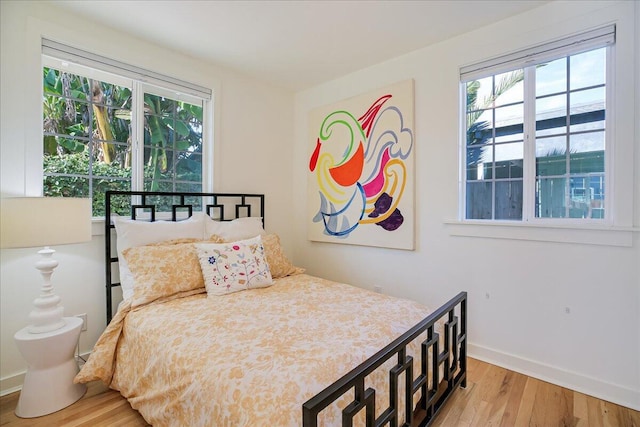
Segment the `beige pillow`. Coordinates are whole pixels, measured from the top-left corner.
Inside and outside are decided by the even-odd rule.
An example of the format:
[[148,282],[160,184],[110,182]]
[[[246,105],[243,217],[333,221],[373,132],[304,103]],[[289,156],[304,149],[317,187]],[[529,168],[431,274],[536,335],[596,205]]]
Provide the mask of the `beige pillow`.
[[119,276],[124,299],[129,299],[133,294],[133,279],[127,261],[123,256],[124,251],[129,248],[142,246],[174,239],[187,238],[202,239],[205,228],[205,215],[201,212],[195,212],[189,219],[178,221],[159,221],[151,222],[140,220],[134,220],[115,216],[113,219],[117,234],[116,245],[119,262]]
[[305,271],[303,268],[295,267],[286,256],[281,246],[279,236],[276,234],[269,234],[261,236],[266,256],[271,272],[273,279],[302,273]]
[[134,279],[133,285],[132,308],[149,303],[161,298],[187,291],[195,290],[199,288],[204,292],[204,283],[198,257],[193,243],[175,243],[177,244],[154,245],[134,247],[124,250],[123,253]]

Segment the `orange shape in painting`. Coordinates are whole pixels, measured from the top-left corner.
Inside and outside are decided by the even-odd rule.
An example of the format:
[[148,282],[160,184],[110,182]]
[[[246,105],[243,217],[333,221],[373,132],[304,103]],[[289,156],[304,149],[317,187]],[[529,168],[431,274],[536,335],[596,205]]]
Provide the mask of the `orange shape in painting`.
[[362,143],[360,143],[358,148],[353,156],[345,163],[339,166],[329,169],[330,174],[334,181],[340,185],[345,187],[353,185],[357,182],[361,175],[364,163],[364,152]]

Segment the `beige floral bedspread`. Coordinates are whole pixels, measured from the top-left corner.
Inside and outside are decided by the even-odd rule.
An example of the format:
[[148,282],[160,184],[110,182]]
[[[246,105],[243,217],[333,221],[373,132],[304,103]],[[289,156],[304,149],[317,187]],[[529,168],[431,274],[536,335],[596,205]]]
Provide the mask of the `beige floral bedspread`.
[[[301,425],[303,403],[424,318],[430,312],[424,306],[407,300],[393,298],[354,287],[301,274],[279,279],[272,287],[207,298],[206,292],[185,296],[131,310],[124,304],[99,340],[91,356],[76,378],[77,383],[100,379],[118,391],[154,426],[287,427]],[[381,381],[376,387],[378,401],[376,407],[379,412],[388,406],[388,370],[369,376],[368,383]],[[328,426],[341,425],[339,407],[349,403],[344,399],[321,413],[320,425]]]

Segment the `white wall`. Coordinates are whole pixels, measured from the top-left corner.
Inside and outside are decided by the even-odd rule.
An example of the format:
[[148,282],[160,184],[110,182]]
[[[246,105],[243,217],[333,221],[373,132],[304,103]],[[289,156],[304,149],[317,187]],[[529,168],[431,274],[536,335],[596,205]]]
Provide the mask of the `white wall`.
[[[381,286],[385,293],[406,297],[437,307],[462,289],[469,292],[469,345],[473,356],[640,410],[640,249],[638,200],[640,195],[640,139],[637,133],[638,111],[637,70],[638,43],[633,32],[638,28],[637,2],[555,2],[529,12],[366,69],[296,94],[295,107],[294,187],[296,244],[294,261],[307,267],[308,272],[366,287]],[[458,209],[459,67],[470,63],[613,22],[617,24],[615,91],[615,189],[617,229],[585,230],[520,227],[465,226],[456,222]],[[415,80],[417,250],[411,252],[306,241],[308,159],[316,143],[308,134],[308,112],[315,107],[328,104],[409,78]]]
[[[41,147],[40,65],[39,40],[41,34],[110,57],[211,87],[216,98],[214,190],[263,192],[267,194],[267,228],[280,234],[295,263],[307,267],[310,273],[367,287],[380,284],[386,293],[411,298],[435,307],[463,288],[470,293],[469,339],[472,355],[561,384],[640,409],[640,240],[638,233],[624,230],[584,232],[567,230],[497,228],[471,229],[456,225],[458,152],[458,66],[612,21],[618,23],[616,114],[616,155],[620,162],[616,199],[621,201],[617,214],[621,225],[640,227],[639,81],[638,34],[633,44],[633,33],[640,25],[635,2],[558,2],[308,90],[294,96],[226,70],[147,43],[63,12],[45,3],[1,1],[0,6],[0,182],[2,196],[38,193],[41,177],[25,165],[38,164]],[[306,167],[312,145],[306,128],[309,110],[408,78],[415,80],[417,249],[413,252],[311,242],[306,240]],[[0,389],[3,393],[20,384],[25,365],[13,342],[13,333],[23,327],[41,278],[32,266],[37,256],[30,250],[0,250]],[[58,247],[59,266],[53,279],[68,314],[89,313],[89,330],[81,336],[81,351],[90,351],[104,325],[102,237],[97,235],[90,244]],[[547,242],[526,239],[596,241],[599,235],[621,246]],[[452,234],[498,234],[518,236],[518,240],[456,236]]]
[[[213,189],[217,191],[266,193],[266,230],[280,234],[285,247],[290,246],[293,234],[289,226],[292,220],[291,176],[289,168],[281,165],[291,165],[293,94],[249,79],[231,71],[211,65],[126,35],[40,2],[1,1],[0,6],[1,24],[0,99],[0,182],[2,195],[40,195],[42,178],[37,166],[41,164],[41,85],[40,38],[43,36],[112,58],[212,88],[215,100],[215,160]],[[38,258],[37,249],[0,250],[0,392],[5,393],[19,386],[26,366],[13,341],[13,334],[27,324],[27,316],[41,283],[41,278],[33,266]],[[103,236],[97,234],[91,243],[58,247],[56,257],[60,264],[53,276],[53,285],[62,298],[66,316],[87,312],[89,330],[81,335],[81,352],[90,351],[105,325],[103,254]],[[96,230],[101,231],[101,224],[94,224]]]

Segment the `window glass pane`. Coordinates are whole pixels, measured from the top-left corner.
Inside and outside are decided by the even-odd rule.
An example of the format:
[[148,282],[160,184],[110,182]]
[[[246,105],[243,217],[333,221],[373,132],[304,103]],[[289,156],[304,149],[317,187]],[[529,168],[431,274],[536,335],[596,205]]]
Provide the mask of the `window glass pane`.
[[109,189],[129,189],[131,185],[130,148],[131,92],[129,88],[119,86],[45,67],[43,73],[43,194],[47,196],[80,196],[93,198],[93,216],[100,216],[104,214],[104,190]]
[[175,181],[202,185],[202,105],[196,105],[160,96],[145,93],[145,144],[144,155],[145,169],[144,188],[153,191],[173,191],[177,188]]
[[601,111],[605,108],[605,88],[601,86],[596,88],[580,90],[570,93],[571,101],[571,115],[584,112]]
[[478,114],[470,114],[466,116],[469,124],[467,127],[467,145],[480,145],[492,142],[492,138],[493,134],[491,114],[479,114],[481,112],[477,112]]
[[[127,144],[130,140],[131,93],[130,89],[107,83],[102,82],[95,80],[90,80],[92,91],[91,115],[92,119],[91,127],[93,131],[93,135],[94,141],[100,141],[99,150],[101,150],[101,159],[107,163],[118,161],[123,165],[125,161],[124,154],[126,150],[122,150],[122,158],[117,160],[116,145],[111,142],[116,141]],[[104,145],[102,142],[108,142]]]
[[491,182],[475,182],[466,184],[466,219],[492,219],[492,186]]
[[567,58],[563,58],[544,64],[538,65],[536,68],[536,97],[538,97],[554,93],[565,92],[567,89],[566,74]]
[[[202,192],[202,184],[200,183],[177,183],[176,186],[176,191],[181,192]],[[200,201],[197,206],[201,206],[201,202]]]
[[[157,180],[155,182],[156,188],[157,189],[153,191],[173,191],[173,186],[171,185],[167,185],[167,181],[163,181]],[[150,191],[152,190],[151,185],[152,180],[147,180],[145,179],[143,186],[144,191]],[[145,178],[147,178],[146,175]],[[169,184],[171,184],[170,181]],[[145,172],[146,174],[146,169]]]
[[515,180],[513,181],[497,181],[495,187],[495,195],[496,199],[495,204],[495,220],[518,220],[522,219],[523,184],[521,180]]
[[484,147],[474,147],[467,149],[467,180],[478,180],[491,179],[492,175],[491,146],[486,146]]
[[176,163],[176,180],[181,181],[185,181],[201,183],[202,171],[202,155],[198,153],[182,152],[183,153],[178,153]]
[[493,178],[493,163],[483,163],[481,162],[476,165],[469,166],[467,170],[467,180],[472,181],[480,181]]
[[483,165],[482,165],[484,169],[484,179],[493,179],[494,177],[494,163],[492,162],[488,162]]
[[[130,105],[122,108],[108,108],[103,111],[107,118],[110,125],[109,131],[111,139],[106,139],[110,141],[116,141],[122,143],[128,143],[128,139],[130,136],[130,120],[131,114]],[[129,98],[128,102],[130,102]]]
[[590,198],[589,209],[589,218],[602,219],[605,217],[605,186],[604,188],[605,178],[604,173],[599,174],[591,174],[585,178],[585,188],[589,187],[589,194]]
[[477,92],[480,86],[480,82],[477,80],[473,80],[466,83],[465,86],[466,101],[466,105],[465,109],[467,113],[475,108],[477,104],[476,101],[477,96]]
[[599,49],[579,54],[570,57],[570,89],[573,90],[586,87],[605,84],[605,70],[606,52],[605,48]]
[[[43,175],[44,193],[48,196],[83,195],[93,198],[93,214],[100,217],[104,212],[104,202],[100,198],[107,189],[126,190],[139,186],[133,182],[132,161],[132,123],[136,123],[145,137],[140,152],[143,156],[144,170],[139,171],[150,189],[174,190],[178,182],[186,188],[202,188],[202,147],[204,99],[190,95],[175,95],[184,101],[151,94],[137,93],[144,101],[144,114],[136,117],[132,107],[134,80],[102,71],[72,64],[67,68],[62,68],[63,61],[48,57],[42,59],[48,65],[42,68],[43,84],[42,101],[43,109]],[[163,93],[164,89],[158,87],[158,92]],[[119,209],[117,202],[112,208]]]
[[[588,121],[580,123],[579,121],[586,116],[581,117],[578,114],[578,124],[571,124],[570,129],[570,133],[581,132],[596,130],[604,130],[605,126],[605,121],[603,120],[592,121]],[[598,113],[589,113],[595,116],[600,115],[599,111]],[[602,116],[604,115],[604,111],[602,111]],[[573,122],[573,116],[572,119]]]
[[523,124],[524,116],[523,103],[499,108],[495,108],[495,126],[496,142],[519,140],[523,140]]
[[565,94],[536,99],[536,136],[555,135],[566,132],[566,106],[567,95]]
[[484,147],[474,147],[467,149],[467,180],[483,180],[492,178],[491,147],[492,146],[486,146]]
[[597,129],[604,129],[605,109],[605,87],[577,91],[570,94],[570,111],[571,117],[570,119],[572,132]]
[[[572,177],[570,180],[570,203],[569,216],[572,218],[604,218],[604,213],[603,195],[602,192],[604,180],[599,180],[604,176],[583,176],[581,177]],[[596,200],[596,194],[598,197]]]
[[[535,218],[604,218],[604,192],[605,172],[606,80],[606,47],[594,51],[570,55],[548,62],[466,83],[467,102],[464,114],[467,130],[465,152],[465,213],[467,219],[530,219],[530,214],[522,212],[522,202],[524,193],[535,197]],[[525,176],[525,164],[530,165],[529,155],[535,149],[535,169],[530,176]],[[524,136],[533,135],[534,148],[527,145],[532,141]],[[525,83],[524,76],[533,80]]]
[[542,178],[536,180],[536,217],[549,218],[562,218],[566,217],[566,190],[565,188],[566,178]]
[[53,156],[63,153],[81,153],[86,149],[87,139],[85,138],[75,138],[69,135],[59,136],[61,135],[53,135],[45,133],[43,139],[43,155],[46,156],[48,155]]
[[491,98],[492,94],[492,77],[488,77],[483,79],[471,81],[466,84],[467,101],[467,112],[474,111],[480,109],[484,109],[492,106]]
[[145,173],[145,180],[156,181],[164,180],[168,181],[172,181],[174,177],[173,168],[173,150],[164,149],[161,147],[152,147],[149,151],[150,156],[144,158],[145,165],[149,165]]
[[605,194],[604,179],[604,174],[593,174],[589,176],[589,184],[592,190],[592,196],[593,200],[600,201],[604,201]]
[[516,142],[518,143],[496,144],[495,149],[495,177],[499,179],[502,178],[507,178],[522,177],[523,159],[523,142]]
[[495,103],[496,106],[501,106],[506,104],[519,103],[523,103],[524,97],[523,70],[516,70],[494,76],[495,78],[495,85],[494,89]]
[[48,94],[43,97],[43,130],[46,135],[60,134],[89,139],[89,127],[85,125],[89,116],[87,102],[78,101],[52,94]]
[[503,144],[495,144],[495,162],[517,159],[522,160],[523,156],[523,144],[521,140],[520,142]]
[[523,131],[524,127],[522,123],[518,123],[520,124],[515,124],[505,127],[496,130],[496,134],[495,141],[497,143],[511,142],[520,141],[523,139],[524,135]]
[[583,173],[598,173],[604,172],[604,132],[591,132],[589,133],[571,135],[570,140],[570,174]]
[[536,139],[536,176],[547,176],[564,175],[566,172],[566,139],[565,135],[560,137],[549,137]]
[[50,196],[67,197],[89,197],[89,179],[79,175],[45,175],[43,185],[44,183],[44,195]]
[[496,162],[495,167],[495,177],[498,179],[523,177],[523,160],[504,160],[506,161]]
[[[122,168],[117,178],[115,173],[111,173],[112,179],[107,179],[99,178],[93,180],[93,205],[94,207],[93,216],[104,216],[105,192],[108,190],[114,190],[127,191],[132,189],[131,170]],[[112,212],[124,215],[129,213],[128,204],[126,209],[123,205],[121,208],[118,204],[112,204]]]

